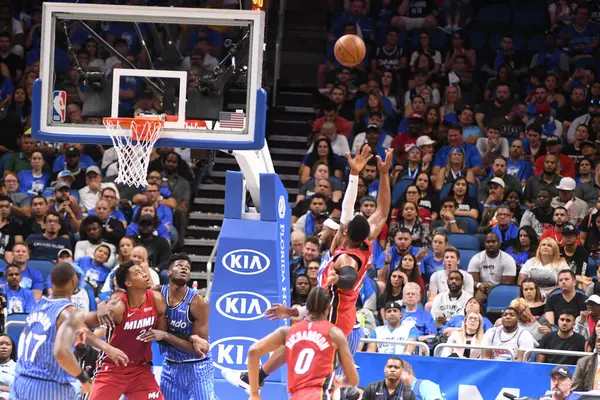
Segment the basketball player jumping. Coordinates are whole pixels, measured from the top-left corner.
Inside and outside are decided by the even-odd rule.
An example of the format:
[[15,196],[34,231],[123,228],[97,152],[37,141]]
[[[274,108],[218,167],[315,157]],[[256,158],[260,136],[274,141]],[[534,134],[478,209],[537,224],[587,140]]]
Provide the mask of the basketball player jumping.
[[[359,174],[372,156],[368,146],[364,146],[361,152],[353,158],[346,154],[351,170],[348,186],[343,200],[340,227],[331,245],[332,257],[322,274],[319,284],[330,292],[331,306],[328,320],[341,330],[347,338],[351,353],[355,354],[360,343],[362,329],[353,329],[357,324],[355,306],[364,277],[371,263],[372,241],[376,239],[384,225],[390,210],[391,196],[389,173],[393,157],[392,149],[387,150],[385,160],[377,156],[380,180],[380,187],[377,202],[377,210],[367,219],[359,214],[354,216],[354,206],[357,195]],[[276,303],[266,314],[270,319],[305,316],[306,308],[289,308]],[[260,385],[268,375],[284,364],[284,353],[283,348],[274,353],[260,369]],[[223,377],[231,383],[247,390],[249,389],[248,373],[224,369],[222,373]]]
[[[288,368],[288,390],[292,395],[291,400],[318,400],[331,398],[331,392],[335,387],[344,386],[355,386],[359,381],[353,358],[343,333],[331,323],[326,320],[331,308],[329,295],[324,288],[313,288],[307,298],[306,306],[309,313],[305,320],[297,323],[290,327],[283,327],[252,345],[248,353],[248,371],[250,383],[250,400],[260,400],[259,367],[261,356],[285,346],[285,358]],[[339,356],[339,360],[345,376],[337,378],[334,383],[334,367],[336,360],[336,351]]]
[[[120,265],[115,272],[117,287],[125,289],[125,293],[118,293],[106,306],[106,316],[100,306],[98,312],[90,312],[86,318],[86,324],[91,328],[98,327],[101,320],[110,327],[107,336],[109,344],[123,351],[130,361],[125,367],[118,366],[108,354],[102,354],[99,359],[90,400],[117,400],[124,394],[128,400],[164,399],[151,369],[152,353],[151,347],[152,335],[146,332],[156,329],[165,332],[167,325],[165,317],[166,305],[161,294],[150,289],[151,279],[140,266],[136,265],[131,260]],[[170,344],[185,349],[193,348],[193,344],[166,332],[160,337]]]
[[166,315],[168,332],[180,338],[189,338],[188,349],[181,349],[166,343],[166,332],[151,330],[143,334],[140,339],[162,341],[160,345],[161,351],[165,357],[160,382],[160,388],[167,400],[217,400],[214,391],[214,376],[212,360],[209,352],[208,331],[209,306],[197,291],[186,286],[190,280],[191,262],[187,254],[174,254],[169,261],[169,284],[158,287],[167,304]]
[[[51,270],[52,298],[42,297],[27,318],[25,327],[19,340],[18,359],[15,379],[8,399],[17,400],[44,399],[49,400],[74,400],[78,398],[75,389],[71,384],[77,378],[82,384],[82,393],[88,393],[91,388],[90,378],[86,372],[82,370],[73,352],[73,345],[77,332],[84,327],[84,315],[71,303],[70,298],[78,286],[78,279],[75,270],[71,264],[62,262],[55,265]],[[128,361],[126,355],[91,334],[86,336],[87,343],[105,352],[118,363],[125,365]]]

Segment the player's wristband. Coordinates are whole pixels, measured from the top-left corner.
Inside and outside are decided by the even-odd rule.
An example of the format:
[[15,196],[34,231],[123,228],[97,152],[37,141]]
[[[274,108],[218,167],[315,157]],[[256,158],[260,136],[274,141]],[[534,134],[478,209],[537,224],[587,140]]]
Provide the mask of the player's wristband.
[[90,381],[90,378],[88,374],[83,369],[82,372],[76,377],[81,383],[85,383]]

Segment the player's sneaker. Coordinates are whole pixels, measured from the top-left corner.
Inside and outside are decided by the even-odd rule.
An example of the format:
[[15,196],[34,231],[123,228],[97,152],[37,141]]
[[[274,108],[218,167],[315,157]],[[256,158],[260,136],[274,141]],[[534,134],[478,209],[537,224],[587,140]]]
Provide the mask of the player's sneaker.
[[[250,395],[250,389],[248,373],[247,371],[241,372],[235,370],[223,368],[221,371],[222,376],[230,383],[235,386],[237,386],[245,390]],[[259,382],[261,389],[265,382],[259,379]]]

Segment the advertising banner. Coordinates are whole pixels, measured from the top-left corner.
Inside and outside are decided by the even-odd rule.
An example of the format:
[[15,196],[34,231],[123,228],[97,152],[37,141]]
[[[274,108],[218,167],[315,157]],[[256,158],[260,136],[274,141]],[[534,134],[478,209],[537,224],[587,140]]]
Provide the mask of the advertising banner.
[[[210,299],[210,338],[213,361],[216,368],[216,391],[220,399],[243,398],[243,391],[233,387],[221,379],[220,371],[224,368],[246,371],[248,349],[252,344],[281,326],[288,324],[288,320],[270,321],[264,317],[264,313],[273,303],[290,304],[288,264],[290,221],[291,217],[286,190],[276,174],[260,174],[260,213],[245,213],[245,189],[242,172],[227,171],[226,180],[225,214],[219,240]],[[286,370],[282,368],[270,376],[264,390],[266,398],[287,398],[285,392]]]

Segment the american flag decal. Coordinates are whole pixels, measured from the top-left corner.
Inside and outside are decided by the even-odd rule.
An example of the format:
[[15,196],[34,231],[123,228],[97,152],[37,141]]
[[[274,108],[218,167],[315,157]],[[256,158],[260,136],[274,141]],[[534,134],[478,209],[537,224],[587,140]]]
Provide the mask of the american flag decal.
[[245,113],[241,112],[220,112],[219,119],[219,124],[220,128],[235,129],[243,129],[245,122]]

